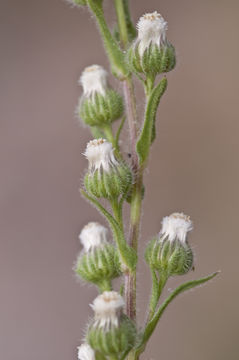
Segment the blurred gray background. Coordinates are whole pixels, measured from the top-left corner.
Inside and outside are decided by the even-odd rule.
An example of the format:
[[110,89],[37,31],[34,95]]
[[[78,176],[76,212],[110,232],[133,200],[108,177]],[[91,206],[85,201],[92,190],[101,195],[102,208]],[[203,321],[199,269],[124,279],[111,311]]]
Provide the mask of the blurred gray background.
[[[78,125],[73,113],[82,89],[76,84],[83,67],[96,63],[108,66],[94,22],[86,10],[72,9],[62,0],[0,0],[1,76],[1,127],[0,156],[1,166],[0,189],[0,235],[0,360],[65,360],[76,359],[76,348],[81,342],[88,317],[92,315],[89,305],[96,295],[96,289],[78,284],[73,275],[72,266],[80,249],[78,233],[89,220],[103,221],[93,208],[82,199],[78,191],[87,162],[82,155],[87,141],[91,138],[88,130]],[[237,360],[239,351],[238,272],[239,241],[238,234],[239,192],[238,135],[239,45],[238,0],[132,0],[131,5],[134,22],[144,12],[159,11],[169,23],[168,38],[176,46],[178,62],[176,68],[169,76],[168,90],[161,103],[157,124],[158,140],[153,147],[145,182],[148,188],[146,192],[140,248],[142,255],[146,242],[159,230],[162,217],[174,211],[182,211],[191,216],[195,229],[189,238],[196,254],[195,272],[179,279],[173,279],[168,285],[165,294],[179,282],[205,275],[219,269],[223,272],[214,281],[179,298],[168,308],[142,359],[215,360]],[[150,288],[148,268],[141,260],[138,273],[139,324],[143,324]],[[113,0],[104,0],[110,24],[114,23]],[[139,90],[138,100],[142,105],[143,99]]]

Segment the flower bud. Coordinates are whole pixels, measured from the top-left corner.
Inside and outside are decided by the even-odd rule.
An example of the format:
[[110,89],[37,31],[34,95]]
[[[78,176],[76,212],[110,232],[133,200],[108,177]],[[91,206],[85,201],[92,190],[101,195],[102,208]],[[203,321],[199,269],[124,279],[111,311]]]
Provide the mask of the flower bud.
[[158,74],[170,71],[174,68],[176,61],[174,48],[168,41],[166,37],[167,23],[160,14],[155,11],[155,12],[143,15],[139,20],[137,25],[138,33],[138,37],[132,46],[129,50],[128,55],[129,64],[133,71],[137,73],[143,73],[147,76],[148,75],[156,76]]
[[78,347],[78,360],[95,360],[95,354],[93,349],[86,343]]
[[123,314],[124,300],[118,293],[113,291],[109,292],[106,291],[95,299],[91,306],[95,313],[95,317],[88,329],[87,336],[87,341],[94,350],[99,352],[106,356],[112,355],[116,355],[120,358],[122,354],[130,350],[134,345],[136,337],[136,331],[135,326],[131,320],[127,316]]
[[116,249],[113,245],[108,242],[107,238],[107,234],[108,230],[103,226],[95,222],[90,222],[83,228],[79,236],[79,238],[83,246],[83,250],[78,257],[75,269],[76,273],[84,280],[95,284],[101,287],[101,284],[104,284],[108,281],[110,281],[120,275],[120,264],[118,254]]
[[174,213],[169,216],[163,218],[161,230],[158,237],[153,239],[147,247],[145,255],[146,260],[152,268],[167,276],[182,275],[187,273],[193,267],[193,253],[187,241],[187,232],[192,230],[192,223],[189,217],[181,213]]
[[83,88],[83,96],[80,98],[78,107],[77,112],[85,124],[92,126],[103,126],[108,125],[122,116],[123,112],[123,100],[121,96],[115,91],[110,88],[107,83],[107,78],[108,74],[101,66],[97,65],[92,65],[84,70],[79,81]]
[[117,199],[119,195],[123,195],[127,193],[132,182],[132,175],[128,166],[122,161],[116,160],[112,144],[103,139],[94,139],[88,143],[84,154],[89,162],[89,169],[84,179],[85,188],[89,193],[98,198]]

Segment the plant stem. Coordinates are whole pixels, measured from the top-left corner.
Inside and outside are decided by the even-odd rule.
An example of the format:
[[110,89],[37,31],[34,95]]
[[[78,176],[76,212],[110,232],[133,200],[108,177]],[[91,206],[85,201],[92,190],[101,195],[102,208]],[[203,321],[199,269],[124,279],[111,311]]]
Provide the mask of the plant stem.
[[99,284],[99,286],[98,286],[101,293],[105,291],[111,291],[112,289],[111,281],[107,279],[103,279]]
[[125,16],[124,5],[122,0],[114,0],[115,7],[117,15],[118,24],[120,36],[121,44],[124,49],[125,49],[128,43],[128,33],[126,21]]
[[131,151],[132,166],[132,170],[136,173],[137,173],[138,167],[138,156],[136,151],[137,131],[137,119],[136,102],[133,83],[131,77],[127,77],[123,82],[123,87],[125,103],[127,119],[128,121],[130,137]]
[[[138,156],[136,151],[137,133],[137,119],[136,102],[133,83],[130,74],[123,82],[123,87],[127,117],[129,126],[131,150],[132,168],[135,175],[135,182],[133,186],[131,198],[130,223],[130,227],[129,244],[137,253],[139,232],[141,214],[142,192],[143,173],[139,168]],[[127,272],[125,275],[125,290],[126,312],[131,319],[136,321],[136,271],[132,272]],[[121,43],[125,47],[128,41],[127,25],[126,20],[126,15],[124,9],[124,5],[122,0],[115,0],[115,6],[117,14]]]
[[[148,318],[148,322],[151,320],[155,313],[157,305],[158,305],[159,299],[161,295],[165,285],[168,279],[168,277],[167,275],[163,276],[161,275],[159,282],[156,275],[157,274],[152,273],[152,279],[153,285],[152,292],[151,296],[149,309],[150,309]],[[153,278],[154,275],[157,278]]]
[[111,125],[104,125],[106,126],[102,127],[104,133],[108,141],[111,142],[116,152],[116,155],[119,156],[120,154],[119,155],[119,150],[118,145],[113,133]]
[[119,225],[123,228],[122,219],[122,210],[121,212],[122,208],[119,205],[118,201],[116,200],[111,200],[111,204],[114,216]]

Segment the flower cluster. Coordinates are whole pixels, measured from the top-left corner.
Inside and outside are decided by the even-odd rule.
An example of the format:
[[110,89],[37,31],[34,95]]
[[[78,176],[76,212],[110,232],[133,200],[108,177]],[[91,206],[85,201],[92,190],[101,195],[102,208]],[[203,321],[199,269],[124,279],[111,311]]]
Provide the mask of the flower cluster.
[[[138,359],[144,350],[163,312],[171,301],[179,294],[213,278],[216,274],[198,280],[190,281],[177,287],[161,305],[160,296],[169,277],[186,274],[193,268],[194,256],[188,240],[188,234],[193,228],[190,217],[177,212],[163,218],[160,232],[146,245],[145,258],[152,276],[152,287],[145,326],[138,331],[137,326],[136,297],[137,292],[136,277],[138,255],[137,251],[138,247],[144,190],[144,171],[147,166],[151,147],[156,137],[156,115],[161,98],[167,87],[167,79],[165,74],[173,69],[176,63],[175,49],[167,38],[168,25],[164,18],[156,11],[142,15],[135,28],[131,20],[127,1],[120,0],[114,2],[118,23],[114,30],[114,35],[108,28],[104,13],[103,0],[67,0],[71,5],[86,6],[96,19],[109,60],[112,73],[121,82],[124,100],[119,92],[112,88],[109,73],[101,66],[96,64],[86,67],[80,76],[79,83],[83,90],[79,99],[76,112],[82,123],[87,125],[93,137],[87,144],[83,154],[89,163],[82,184],[81,194],[97,209],[107,222],[111,232],[104,226],[96,222],[90,222],[84,226],[80,233],[79,238],[82,248],[77,258],[74,268],[76,275],[85,282],[95,285],[98,295],[90,305],[95,315],[89,321],[83,343],[78,349],[78,360]],[[144,89],[146,104],[142,121],[138,123],[138,111],[133,80],[135,74],[140,81]],[[125,120],[129,122],[130,152],[121,140]],[[124,276],[124,283],[115,283],[115,279]],[[126,222],[124,211],[127,205],[129,217]],[[121,291],[114,291],[116,284]],[[119,124],[114,123],[121,118]],[[162,73],[161,79],[156,78]]]

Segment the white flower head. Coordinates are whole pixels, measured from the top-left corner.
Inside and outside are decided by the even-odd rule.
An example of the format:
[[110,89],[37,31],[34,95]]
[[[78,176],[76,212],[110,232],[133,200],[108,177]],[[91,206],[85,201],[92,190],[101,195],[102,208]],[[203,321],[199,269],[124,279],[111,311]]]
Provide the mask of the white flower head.
[[89,345],[85,343],[78,347],[78,359],[81,360],[95,360],[95,355],[94,351]]
[[118,326],[119,322],[119,318],[122,312],[123,308],[125,304],[123,299],[121,295],[114,291],[105,291],[100,295],[96,298],[90,306],[91,306],[95,313],[95,326],[103,327],[107,330],[112,326]]
[[96,222],[90,222],[83,228],[79,236],[79,238],[84,248],[85,253],[86,252],[90,252],[89,251],[103,246],[108,242],[107,239],[107,232],[108,232],[107,228]]
[[108,86],[107,83],[107,77],[108,75],[106,70],[102,67],[98,65],[91,65],[93,66],[86,67],[83,72],[79,80],[79,82],[82,86],[83,88],[83,92],[86,97],[91,97],[89,96],[96,94],[94,93],[98,93],[104,96]]
[[193,229],[193,225],[191,220],[189,216],[187,216],[182,213],[174,213],[169,216],[164,217],[162,221],[162,228],[160,232],[160,236],[163,240],[167,237],[169,241],[174,241],[176,238],[183,243],[187,242],[186,241],[187,232],[191,231]]
[[162,44],[165,44],[167,40],[166,39],[167,23],[160,14],[156,11],[152,13],[148,13],[142,16],[139,20],[137,26],[138,32],[139,48],[139,52],[141,56],[142,56],[144,52],[150,45],[151,44],[158,45],[159,48]]
[[88,142],[88,143],[84,154],[88,160],[89,162],[89,170],[93,172],[97,170],[101,169],[107,172],[109,172],[112,166],[116,166],[119,164],[118,163],[115,158],[114,154],[114,150],[111,143],[107,141],[104,139],[95,139]]

